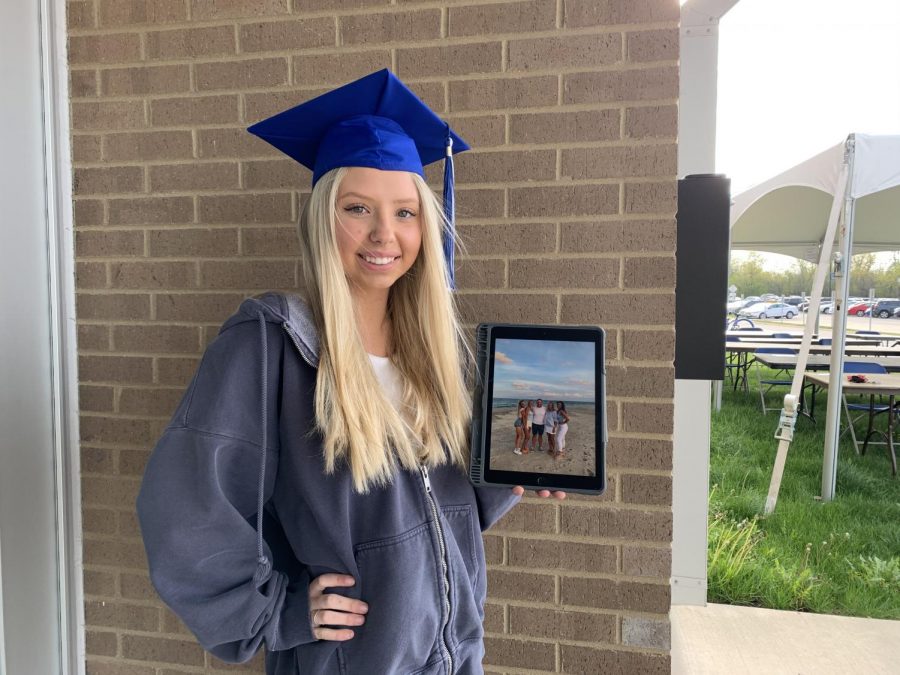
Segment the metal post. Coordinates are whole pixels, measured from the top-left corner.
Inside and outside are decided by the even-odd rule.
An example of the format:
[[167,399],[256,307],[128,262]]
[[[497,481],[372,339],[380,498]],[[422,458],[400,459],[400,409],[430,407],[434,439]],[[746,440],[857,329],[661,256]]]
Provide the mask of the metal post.
[[869,308],[869,315],[868,328],[871,332],[872,326],[873,313],[875,298],[875,289],[870,287],[868,299],[872,305]]
[[855,140],[852,134],[846,142],[846,155],[849,168],[848,189],[845,195],[840,252],[834,256],[834,282],[835,301],[832,314],[832,345],[828,394],[826,409],[826,424],[822,479],[822,501],[832,501],[835,493],[843,375],[843,362],[846,327],[846,310],[844,304],[849,293],[855,202],[852,190],[853,182]]

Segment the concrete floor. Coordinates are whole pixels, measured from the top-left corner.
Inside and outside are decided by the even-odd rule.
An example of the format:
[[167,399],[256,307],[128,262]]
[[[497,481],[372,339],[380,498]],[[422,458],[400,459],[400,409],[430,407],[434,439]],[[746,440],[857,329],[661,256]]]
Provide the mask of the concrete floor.
[[897,675],[900,671],[900,621],[858,618],[710,604],[705,607],[680,605],[671,608],[672,650],[672,675]]

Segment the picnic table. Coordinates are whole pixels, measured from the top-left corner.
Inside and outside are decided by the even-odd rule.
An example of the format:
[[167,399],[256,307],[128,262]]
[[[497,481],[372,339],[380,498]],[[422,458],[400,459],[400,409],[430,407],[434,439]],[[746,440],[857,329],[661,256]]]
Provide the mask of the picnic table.
[[[866,382],[851,382],[848,375],[842,382],[843,392],[868,395],[870,399],[868,426],[862,452],[864,453],[871,437],[876,434],[885,436],[892,467],[892,475],[897,476],[897,463],[894,442],[895,419],[898,413],[897,398],[900,394],[900,373],[889,373],[887,374],[865,374]],[[874,431],[875,405],[875,399],[877,395],[887,396],[888,400],[886,413],[888,421],[887,432]],[[814,409],[815,391],[820,388],[827,389],[830,381],[830,373],[820,372],[810,372],[805,374],[805,381],[813,385],[811,408]]]
[[[744,390],[749,392],[747,377],[748,369],[760,355],[756,354],[757,350],[775,347],[782,347],[799,351],[800,344],[784,342],[758,342],[741,341],[737,342],[726,342],[725,346],[726,352],[737,355],[735,361],[729,365],[734,371],[733,387],[735,391],[740,385]],[[900,346],[886,347],[863,343],[861,344],[846,344],[844,350],[845,355],[850,356],[873,357],[900,357]],[[817,355],[831,355],[832,345],[810,344],[810,357]],[[797,356],[787,354],[783,356]]]
[[[759,349],[775,347],[785,347],[799,350],[801,343],[786,342],[782,341],[778,342],[772,341],[765,342],[755,341],[743,341],[737,342],[726,342],[725,347],[727,351],[738,353],[754,352]],[[900,346],[888,347],[877,346],[865,343],[859,343],[849,344],[850,340],[845,346],[844,353],[848,355],[869,356],[900,356]],[[810,354],[831,354],[832,345],[823,345],[814,343],[810,345]]]
[[[781,342],[799,344],[802,342],[802,335],[793,335],[786,337],[782,333],[780,338],[773,334],[767,335],[754,332],[730,331],[726,331],[726,339],[732,338],[738,338],[742,340],[761,342]],[[860,344],[877,344],[883,341],[892,339],[899,340],[893,336],[886,337],[875,335],[846,335],[845,342],[849,341]],[[812,338],[813,342],[818,342],[819,336],[814,334]]]
[[[755,359],[762,364],[772,368],[780,368],[789,369],[797,366],[798,354],[778,354],[762,353],[755,355]],[[900,372],[900,356],[866,356],[864,361],[878,364],[893,372]],[[809,354],[807,362],[807,370],[828,370],[830,366],[830,355],[820,354]]]

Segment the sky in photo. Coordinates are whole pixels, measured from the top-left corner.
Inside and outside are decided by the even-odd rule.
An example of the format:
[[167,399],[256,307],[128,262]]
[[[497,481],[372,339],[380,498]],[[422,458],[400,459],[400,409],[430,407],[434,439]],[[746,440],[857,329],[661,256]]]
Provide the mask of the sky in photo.
[[494,398],[534,399],[593,402],[595,385],[595,348],[593,343],[561,341],[497,339],[495,345]]

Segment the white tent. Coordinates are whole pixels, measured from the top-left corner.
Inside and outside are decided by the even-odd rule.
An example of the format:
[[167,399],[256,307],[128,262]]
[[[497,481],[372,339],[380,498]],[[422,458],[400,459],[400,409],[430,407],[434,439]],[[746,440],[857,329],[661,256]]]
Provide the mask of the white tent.
[[[807,322],[791,393],[785,397],[785,405],[776,436],[781,439],[765,511],[773,510],[796,417],[795,404],[799,394],[826,271],[831,263],[835,279],[835,305],[832,331],[833,347],[830,369],[832,373],[842,373],[846,320],[843,303],[849,291],[851,254],[900,249],[900,136],[878,136],[851,134],[846,141],[734,197],[731,210],[732,248],[782,253],[818,263]],[[839,411],[842,383],[840,377],[831,379],[828,395],[822,489],[822,499],[833,499],[835,485]],[[840,221],[840,252],[832,256],[832,249]]]
[[[839,187],[838,178],[845,156],[845,143],[841,143],[734,197],[731,212],[731,236],[733,249],[768,251],[792,256],[817,263],[833,199]],[[853,247],[853,254],[900,249],[900,136],[878,136],[854,134],[855,144],[854,168],[851,176],[850,197],[856,201]]]

